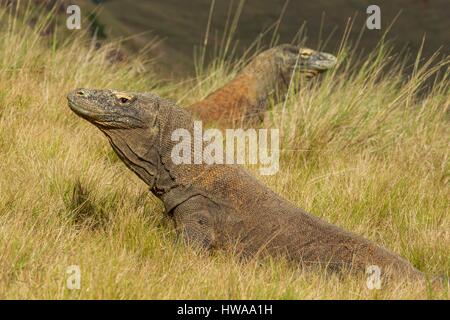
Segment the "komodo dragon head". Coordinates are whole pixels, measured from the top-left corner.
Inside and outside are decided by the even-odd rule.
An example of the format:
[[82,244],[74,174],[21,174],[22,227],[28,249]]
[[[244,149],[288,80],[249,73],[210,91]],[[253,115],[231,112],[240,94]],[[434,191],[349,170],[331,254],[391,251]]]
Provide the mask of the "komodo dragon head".
[[267,75],[273,75],[273,80],[281,78],[282,82],[289,83],[294,71],[298,72],[308,78],[312,78],[336,65],[337,58],[331,54],[289,44],[283,44],[265,51],[261,53],[257,56],[244,68],[243,72],[248,72],[254,74],[258,74],[262,76]]
[[155,120],[150,118],[156,114],[156,110],[145,110],[145,108],[154,104],[143,104],[146,94],[138,94],[126,92],[121,92],[113,90],[87,89],[78,89],[70,93],[67,96],[69,106],[76,114],[92,123],[101,129],[123,129],[142,128],[147,126]]
[[68,94],[67,98],[70,109],[78,115],[98,127],[108,138],[113,148],[124,163],[146,183],[152,187],[155,178],[159,157],[155,148],[159,133],[158,118],[160,105],[167,101],[149,93],[127,93],[111,90],[85,89],[78,89]]

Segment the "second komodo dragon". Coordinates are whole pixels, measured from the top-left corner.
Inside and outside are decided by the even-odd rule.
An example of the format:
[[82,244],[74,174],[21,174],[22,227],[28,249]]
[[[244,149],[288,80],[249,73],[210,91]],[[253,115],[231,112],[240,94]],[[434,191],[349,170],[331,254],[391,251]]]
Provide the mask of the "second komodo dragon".
[[260,123],[264,118],[265,113],[269,109],[270,99],[274,99],[275,103],[283,101],[294,73],[299,73],[310,79],[331,68],[336,64],[337,58],[330,54],[288,44],[284,44],[264,51],[256,56],[235,78],[203,99],[186,108],[192,113],[203,121],[213,123],[221,127],[254,125]]
[[251,175],[240,165],[175,164],[172,160],[171,152],[176,143],[170,138],[175,129],[184,129],[193,134],[193,120],[189,112],[170,101],[149,93],[132,93],[107,90],[79,89],[67,95],[69,106],[76,114],[98,127],[107,137],[111,145],[122,161],[150,187],[151,192],[163,201],[166,212],[175,222],[176,228],[188,243],[208,249],[234,249],[240,256],[251,257],[257,255],[283,256],[301,265],[320,265],[329,270],[338,271],[345,269],[364,272],[369,265],[378,265],[384,273],[389,270],[396,274],[421,278],[422,274],[403,258],[363,238],[332,225],[304,211],[277,195]]

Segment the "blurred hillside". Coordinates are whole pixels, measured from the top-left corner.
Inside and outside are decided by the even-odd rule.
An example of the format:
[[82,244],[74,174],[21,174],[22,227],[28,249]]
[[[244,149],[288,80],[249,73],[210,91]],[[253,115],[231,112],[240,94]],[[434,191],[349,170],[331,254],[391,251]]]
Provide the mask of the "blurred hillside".
[[[355,23],[349,37],[349,41],[356,41],[367,16],[366,9],[370,4],[378,4],[381,9],[382,30],[365,30],[361,40],[361,47],[370,52],[398,13],[400,14],[389,33],[389,38],[393,40],[399,50],[406,47],[414,52],[418,50],[423,36],[426,35],[425,55],[429,55],[444,45],[444,53],[448,54],[450,50],[450,20],[448,16],[450,5],[449,0],[399,0],[395,1],[343,0],[334,1],[326,0],[307,1],[301,0],[282,1],[266,0],[248,0],[243,3],[242,10],[234,38],[237,42],[240,49],[247,47],[265,30],[274,25],[283,13],[278,31],[281,42],[290,42],[294,37],[303,23],[306,23],[307,45],[313,48],[323,45],[323,40],[330,37],[325,49],[332,52],[336,51],[341,40],[348,18],[356,16]],[[156,36],[163,40],[159,48],[166,63],[173,64],[191,69],[194,47],[202,44],[207,27],[209,14],[213,0],[192,0],[188,1],[172,0],[97,0],[92,2],[101,3],[98,17],[110,37],[126,37],[147,32],[128,42],[129,49],[138,50]],[[239,9],[239,1],[216,0],[213,7],[209,41],[211,47],[222,39],[228,15],[233,16]],[[273,32],[269,31],[262,41],[266,44],[270,42]]]
[[[450,20],[448,16],[450,9],[450,0],[398,0],[394,1],[348,0],[317,0],[313,1],[293,0],[287,2],[283,0],[250,0],[242,1],[214,0],[192,0],[188,1],[172,0],[79,0],[69,2],[80,4],[83,15],[89,15],[100,37],[113,38],[132,38],[126,41],[126,47],[134,52],[153,42],[156,36],[161,41],[151,54],[160,57],[162,62],[174,73],[192,70],[194,49],[202,45],[208,25],[208,19],[211,10],[212,14],[208,43],[208,48],[221,45],[228,21],[241,12],[233,39],[237,47],[237,54],[258,38],[264,30],[269,30],[260,42],[265,45],[269,44],[275,31],[279,42],[291,42],[304,23],[307,37],[306,45],[315,49],[325,44],[324,50],[336,52],[342,37],[349,18],[354,18],[354,25],[349,35],[349,42],[357,41],[359,33],[365,28],[359,47],[366,52],[372,50],[396,16],[400,13],[387,37],[394,42],[397,50],[408,48],[414,53],[419,49],[423,36],[426,36],[424,55],[428,56],[443,46],[442,52],[448,55],[450,51]],[[378,4],[381,9],[382,30],[365,30],[366,8],[371,4]],[[68,5],[69,1],[34,0],[40,3],[62,3],[60,12],[64,13],[64,5]],[[278,27],[269,29],[278,22]]]

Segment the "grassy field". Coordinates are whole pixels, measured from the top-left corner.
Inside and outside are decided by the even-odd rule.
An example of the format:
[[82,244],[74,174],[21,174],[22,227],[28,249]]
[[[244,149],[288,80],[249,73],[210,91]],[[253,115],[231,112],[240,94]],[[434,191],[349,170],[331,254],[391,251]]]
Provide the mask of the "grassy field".
[[[333,276],[320,272],[304,272],[282,261],[251,261],[245,264],[219,251],[212,255],[196,252],[176,242],[170,222],[164,217],[162,204],[148,192],[147,187],[122,164],[98,130],[73,114],[67,106],[65,94],[77,87],[92,87],[155,92],[186,105],[199,99],[230,79],[236,71],[236,65],[219,62],[200,70],[196,78],[166,81],[158,77],[151,64],[143,62],[139,57],[120,63],[111,64],[107,58],[114,44],[95,49],[84,36],[74,32],[61,39],[41,37],[46,21],[41,18],[33,28],[28,27],[28,18],[16,19],[0,8],[0,298],[87,299],[201,298],[268,299],[384,299],[449,298],[448,290],[434,291],[419,283],[396,282],[383,285],[380,290],[368,290],[365,277]],[[447,69],[428,91],[417,93],[426,79],[435,77],[437,68],[419,58],[415,66],[406,66],[389,51],[389,46],[382,44],[363,64],[357,64],[353,51],[344,46],[338,54],[340,65],[317,81],[298,90],[293,86],[286,103],[274,106],[268,125],[281,129],[283,150],[279,173],[270,177],[261,177],[271,188],[299,206],[330,222],[364,236],[400,254],[429,275],[450,274],[449,153],[449,82]],[[66,285],[68,267],[78,265],[81,273],[81,290],[69,290]],[[436,64],[448,64],[448,58]]]

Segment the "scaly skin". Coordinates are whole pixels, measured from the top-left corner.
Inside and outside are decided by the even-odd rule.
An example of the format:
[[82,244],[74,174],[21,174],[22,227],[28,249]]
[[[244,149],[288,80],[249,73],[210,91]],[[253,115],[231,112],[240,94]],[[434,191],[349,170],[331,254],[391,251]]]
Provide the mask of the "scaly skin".
[[320,52],[307,48],[301,48],[293,45],[283,44],[265,51],[256,56],[234,79],[209,95],[204,99],[195,103],[187,108],[192,113],[205,122],[213,123],[221,127],[246,126],[261,123],[269,106],[269,98],[274,98],[276,103],[283,100],[294,72],[298,72],[310,79],[336,65],[336,57],[328,53]]
[[170,154],[177,142],[172,141],[171,134],[176,129],[186,129],[193,135],[193,119],[187,111],[171,102],[149,93],[127,93],[108,90],[78,89],[68,95],[69,106],[77,114],[98,127],[108,138],[113,148],[124,163],[150,187],[151,192],[163,201],[167,214],[174,219],[178,230],[183,236],[187,243],[200,246],[208,250],[217,249],[232,250],[243,257],[264,256],[283,256],[292,261],[305,266],[318,265],[333,271],[347,269],[356,272],[364,272],[369,265],[378,265],[384,273],[421,278],[422,274],[403,258],[363,238],[332,225],[306,212],[280,197],[247,172],[242,166],[234,165],[174,164]]

